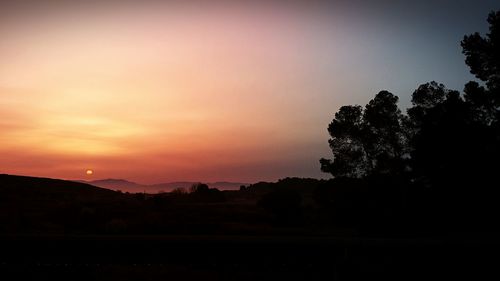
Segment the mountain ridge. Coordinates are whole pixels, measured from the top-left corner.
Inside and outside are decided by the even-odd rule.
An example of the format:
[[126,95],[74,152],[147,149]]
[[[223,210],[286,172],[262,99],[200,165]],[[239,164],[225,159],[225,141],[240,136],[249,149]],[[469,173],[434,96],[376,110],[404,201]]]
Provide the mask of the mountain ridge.
[[[118,191],[134,193],[142,192],[149,193],[169,192],[178,188],[185,189],[189,189],[192,185],[201,182],[195,181],[183,181],[167,182],[152,184],[143,184],[123,179],[107,178],[109,179],[102,179],[87,181],[89,180],[74,180],[77,182],[88,184],[99,187]],[[224,190],[239,190],[240,186],[245,185],[246,187],[249,183],[222,181],[217,181],[215,182],[206,183],[209,187]]]

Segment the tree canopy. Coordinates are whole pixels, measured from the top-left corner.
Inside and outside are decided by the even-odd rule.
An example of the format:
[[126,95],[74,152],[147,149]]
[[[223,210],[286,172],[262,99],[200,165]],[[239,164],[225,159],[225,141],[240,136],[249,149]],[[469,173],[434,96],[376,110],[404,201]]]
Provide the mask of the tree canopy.
[[478,32],[464,37],[461,43],[466,64],[479,81],[471,81],[465,84],[463,93],[448,89],[442,84],[433,81],[419,86],[412,94],[412,104],[405,114],[397,107],[398,97],[387,91],[380,91],[364,108],[358,105],[342,106],[328,127],[328,131],[331,137],[329,144],[333,153],[333,159],[320,159],[322,171],[329,173],[336,177],[363,178],[374,175],[405,176],[409,181],[429,185],[438,186],[446,182],[461,180],[466,182],[485,181],[492,178],[500,167],[498,163],[500,143],[500,12],[491,12],[488,18],[489,32],[483,37]]
[[[419,86],[412,94],[411,105],[404,114],[397,106],[398,97],[386,91],[380,91],[364,108],[358,105],[342,106],[328,127],[330,137],[329,143],[334,158],[320,160],[322,170],[334,176],[336,182],[346,182],[363,187],[355,194],[333,190],[336,197],[348,194],[349,202],[365,202],[356,206],[365,206],[367,197],[376,201],[374,210],[383,209],[389,206],[396,206],[392,213],[397,214],[403,211],[420,221],[426,220],[436,227],[442,227],[443,223],[450,223],[456,227],[497,227],[493,222],[500,213],[500,190],[496,187],[499,182],[500,160],[500,11],[490,13],[488,17],[489,31],[485,36],[476,33],[464,37],[461,43],[466,64],[478,80],[467,82],[462,92],[446,88],[443,84],[433,81]],[[390,193],[385,192],[389,186]],[[390,203],[386,198],[392,198]]]
[[401,171],[403,167],[403,156],[405,152],[406,135],[404,125],[405,119],[397,105],[398,97],[387,91],[381,91],[363,108],[359,105],[341,107],[328,127],[328,131],[332,137],[329,142],[334,155],[334,160],[320,159],[322,170],[335,176],[359,178],[373,174]]

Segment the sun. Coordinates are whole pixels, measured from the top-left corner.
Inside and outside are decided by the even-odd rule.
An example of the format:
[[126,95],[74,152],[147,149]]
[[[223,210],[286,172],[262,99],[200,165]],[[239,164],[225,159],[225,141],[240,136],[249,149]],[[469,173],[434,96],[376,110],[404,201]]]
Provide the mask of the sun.
[[88,169],[87,171],[86,169],[86,174],[89,175],[93,175],[94,171],[92,169]]

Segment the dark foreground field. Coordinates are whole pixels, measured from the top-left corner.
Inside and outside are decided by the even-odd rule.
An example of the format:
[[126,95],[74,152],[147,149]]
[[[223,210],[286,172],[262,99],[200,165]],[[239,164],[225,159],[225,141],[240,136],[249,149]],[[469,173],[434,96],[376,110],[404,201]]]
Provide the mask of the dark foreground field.
[[[234,191],[220,191],[202,186],[190,193],[146,194],[125,194],[80,183],[49,179],[0,175],[0,280],[246,280],[449,280],[457,278],[467,278],[471,280],[500,280],[499,233],[492,213],[488,224],[479,224],[478,216],[471,217],[467,224],[464,216],[454,221],[437,212],[424,212],[429,206],[418,202],[426,208],[401,208],[390,194],[393,189],[390,181],[383,181],[375,194],[372,189],[350,181],[345,183],[304,179],[287,179],[274,183],[260,183]],[[487,225],[492,227],[479,229],[475,226]]]
[[499,245],[496,241],[462,240],[449,240],[445,241],[416,239],[412,240],[359,239],[347,239],[320,237],[238,237],[209,236],[205,237],[175,236],[165,237],[111,236],[49,237],[17,236],[0,238],[0,273],[4,280],[366,280],[370,279],[411,280],[449,280],[460,277],[472,280],[497,280],[500,276],[498,271],[500,259],[498,255]]

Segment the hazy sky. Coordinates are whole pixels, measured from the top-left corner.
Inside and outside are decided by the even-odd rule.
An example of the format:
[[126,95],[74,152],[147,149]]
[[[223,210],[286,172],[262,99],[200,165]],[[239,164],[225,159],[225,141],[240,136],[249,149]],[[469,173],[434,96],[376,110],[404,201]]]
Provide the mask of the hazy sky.
[[[32,1],[0,4],[0,173],[20,174],[75,179],[122,178],[146,183],[183,180],[215,181],[219,180],[252,182],[262,180],[275,180],[286,176],[327,177],[319,171],[319,158],[330,156],[326,127],[339,107],[346,104],[365,104],[380,90],[387,89],[400,97],[402,107],[408,106],[411,93],[419,84],[435,80],[460,91],[465,82],[472,79],[464,62],[459,43],[464,34],[487,31],[486,17],[489,11],[500,8],[500,1],[480,1],[420,1],[416,3],[401,1],[340,1],[324,4],[262,4],[256,1],[251,4],[212,2],[208,4],[176,4],[172,2],[160,4],[153,1],[80,2],[76,1]],[[85,176],[85,169],[94,169],[94,176]]]

